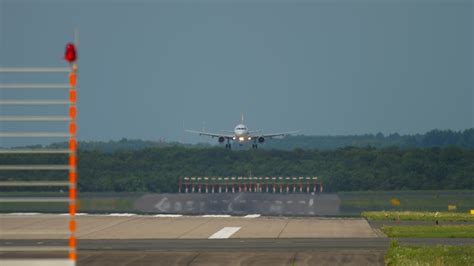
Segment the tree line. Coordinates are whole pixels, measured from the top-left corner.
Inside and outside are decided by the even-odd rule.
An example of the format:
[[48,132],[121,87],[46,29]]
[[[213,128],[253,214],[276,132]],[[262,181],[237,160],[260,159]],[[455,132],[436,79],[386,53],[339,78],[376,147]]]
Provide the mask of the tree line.
[[[96,150],[78,150],[78,190],[94,192],[109,191],[122,192],[129,191],[158,192],[176,192],[178,187],[178,178],[186,176],[224,176],[317,176],[323,179],[326,191],[391,190],[467,189],[474,189],[474,150],[455,146],[426,148],[410,148],[388,147],[384,148],[364,147],[348,147],[331,150],[312,150],[296,149],[291,151],[279,150],[253,150],[231,151],[220,148],[190,148],[178,146],[167,146],[133,150],[119,150],[111,152]],[[13,155],[1,154],[0,164],[67,164],[67,157],[63,155]],[[46,179],[67,180],[67,174],[47,171],[10,172],[2,171],[0,180],[31,180]]]

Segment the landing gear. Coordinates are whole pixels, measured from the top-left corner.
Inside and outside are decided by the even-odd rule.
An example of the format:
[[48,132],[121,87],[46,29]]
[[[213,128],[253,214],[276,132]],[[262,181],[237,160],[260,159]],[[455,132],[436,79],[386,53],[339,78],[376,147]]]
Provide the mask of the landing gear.
[[230,150],[231,149],[231,145],[229,140],[228,140],[225,146],[225,148]]
[[252,149],[257,149],[258,148],[257,139],[255,138],[253,138]]

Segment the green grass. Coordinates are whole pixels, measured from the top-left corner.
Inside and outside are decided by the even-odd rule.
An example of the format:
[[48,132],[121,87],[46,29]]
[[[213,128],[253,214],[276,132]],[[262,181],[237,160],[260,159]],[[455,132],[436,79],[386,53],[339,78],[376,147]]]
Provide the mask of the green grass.
[[444,245],[415,247],[411,246],[401,246],[395,241],[393,241],[385,257],[385,264],[391,266],[401,265],[405,266],[434,265],[474,265],[474,246],[448,246]]
[[61,203],[63,202],[5,202],[0,204],[0,213],[3,212],[45,212],[60,213],[64,213],[68,212],[68,202]]
[[[455,205],[460,212],[467,212],[474,207],[472,203],[474,200],[474,190],[434,190],[432,191],[367,191],[339,192],[337,193],[341,200],[341,211],[344,213],[358,214],[363,211],[381,211],[385,210],[392,211],[448,211],[448,205]],[[400,205],[394,206],[391,201],[393,199],[399,199]]]
[[110,211],[119,212],[135,212],[133,204],[133,200],[129,198],[94,198],[90,199],[84,199],[80,200],[79,211],[84,212],[112,212]]
[[[133,205],[135,200],[141,196],[141,193],[119,193],[95,192],[93,193],[79,193],[78,198],[78,212],[136,212],[136,211]],[[0,204],[0,213],[15,212],[40,212],[63,213],[68,212],[68,202],[61,203],[53,202],[48,203],[40,202],[5,202]],[[64,192],[0,192],[0,197],[68,197],[68,194]]]
[[[78,199],[78,212],[136,212],[133,205],[133,200],[125,198],[126,199],[116,198],[93,198],[89,199]],[[69,211],[67,202],[63,203],[52,202],[48,203],[40,202],[8,202],[0,204],[0,212],[41,212],[62,213],[66,213]]]
[[474,238],[474,224],[468,225],[431,225],[403,226],[382,226],[381,229],[388,237],[396,237],[431,238]]
[[424,212],[402,211],[367,211],[360,214],[369,220],[395,220],[418,221],[463,221],[467,222],[471,221],[474,222],[474,216],[469,213],[451,212]]

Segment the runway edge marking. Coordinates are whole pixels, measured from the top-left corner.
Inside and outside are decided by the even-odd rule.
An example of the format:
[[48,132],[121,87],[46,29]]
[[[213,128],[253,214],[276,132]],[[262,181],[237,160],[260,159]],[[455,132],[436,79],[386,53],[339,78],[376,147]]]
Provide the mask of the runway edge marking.
[[210,239],[226,239],[228,238],[241,229],[241,227],[225,227],[215,233],[208,238]]

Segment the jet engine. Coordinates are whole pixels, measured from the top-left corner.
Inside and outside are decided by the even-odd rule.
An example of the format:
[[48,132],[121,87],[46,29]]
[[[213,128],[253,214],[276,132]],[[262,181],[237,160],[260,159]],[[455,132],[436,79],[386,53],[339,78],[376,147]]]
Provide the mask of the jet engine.
[[259,137],[258,140],[259,143],[263,143],[265,141],[264,137]]
[[218,138],[219,143],[223,143],[225,140],[225,138],[221,136],[221,137]]

